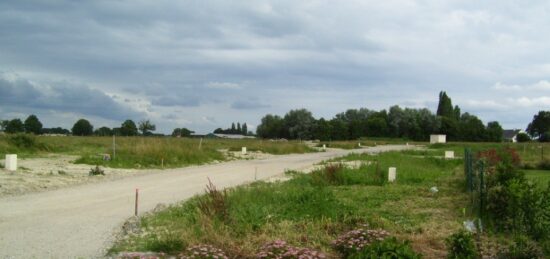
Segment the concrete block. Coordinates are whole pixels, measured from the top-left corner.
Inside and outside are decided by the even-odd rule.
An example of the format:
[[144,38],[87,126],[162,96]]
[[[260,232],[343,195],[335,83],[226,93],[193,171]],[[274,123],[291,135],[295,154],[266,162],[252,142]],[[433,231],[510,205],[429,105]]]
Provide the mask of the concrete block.
[[433,134],[431,135],[430,136],[430,144],[442,143],[446,143],[446,135],[437,134]]
[[390,182],[394,182],[396,179],[396,167],[389,167],[388,172],[388,181]]
[[326,150],[326,144],[323,144],[322,149],[325,150]]
[[241,150],[242,154],[242,155],[246,155],[247,153],[247,148],[246,147],[242,147],[242,152]]
[[16,171],[17,169],[17,155],[15,154],[6,154],[5,159],[5,169],[9,171]]
[[454,157],[454,151],[445,151],[445,159],[453,159]]

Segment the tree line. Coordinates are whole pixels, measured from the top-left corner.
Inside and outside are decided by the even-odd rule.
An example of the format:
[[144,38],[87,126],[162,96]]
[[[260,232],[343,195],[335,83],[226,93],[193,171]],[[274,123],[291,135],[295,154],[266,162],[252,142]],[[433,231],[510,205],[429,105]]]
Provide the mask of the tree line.
[[242,128],[240,122],[237,122],[236,126],[234,122],[233,122],[231,126],[231,128],[224,129],[220,128],[215,129],[213,133],[217,134],[221,134],[240,135],[253,135],[253,133],[248,131],[248,127],[246,123],[242,123]]
[[422,141],[428,140],[431,134],[446,134],[449,141],[486,141],[501,142],[503,130],[499,123],[495,121],[490,122],[486,125],[474,115],[467,113],[461,113],[459,106],[453,106],[450,98],[442,91],[439,96],[439,102],[436,114],[427,109],[402,108],[397,105],[391,107],[387,110],[376,111],[365,108],[355,109],[350,109],[337,115],[329,120],[323,118],[317,119],[313,117],[311,112],[305,109],[290,110],[284,117],[270,114],[265,115],[257,129],[257,136],[264,138],[309,139],[318,139],[323,141],[334,140],[352,140],[364,137],[377,137],[400,138]]

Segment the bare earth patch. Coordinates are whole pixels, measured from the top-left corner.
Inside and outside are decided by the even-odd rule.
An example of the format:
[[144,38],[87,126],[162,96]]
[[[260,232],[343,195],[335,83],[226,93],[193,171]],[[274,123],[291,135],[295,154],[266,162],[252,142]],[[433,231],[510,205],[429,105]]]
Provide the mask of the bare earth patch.
[[111,168],[101,168],[105,171],[105,176],[89,176],[89,172],[93,165],[75,164],[72,162],[79,156],[59,155],[53,155],[46,157],[40,158],[18,159],[18,171],[12,172],[0,168],[0,197],[4,196],[19,195],[27,193],[45,191],[85,183],[118,179],[128,176],[145,173],[149,173],[160,170],[115,169]]

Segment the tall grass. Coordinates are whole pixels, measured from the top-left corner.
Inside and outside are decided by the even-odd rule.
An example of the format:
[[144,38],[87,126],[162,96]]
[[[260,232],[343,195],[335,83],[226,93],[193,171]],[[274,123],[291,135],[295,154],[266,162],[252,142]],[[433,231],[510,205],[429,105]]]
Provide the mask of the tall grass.
[[221,161],[225,159],[224,155],[219,151],[223,149],[240,151],[242,147],[246,147],[251,151],[259,151],[272,154],[284,154],[314,152],[314,150],[302,143],[296,141],[276,142],[252,139],[238,140],[216,139],[203,139],[201,144],[201,139],[162,137],[116,137],[116,155],[109,161],[102,160],[104,154],[113,155],[113,137],[86,137],[38,136],[21,134],[19,135],[0,135],[0,156],[10,153],[16,153],[22,157],[42,156],[49,154],[58,154],[75,155],[81,157],[75,162],[121,168],[146,168],[175,167],[207,163],[216,160]]

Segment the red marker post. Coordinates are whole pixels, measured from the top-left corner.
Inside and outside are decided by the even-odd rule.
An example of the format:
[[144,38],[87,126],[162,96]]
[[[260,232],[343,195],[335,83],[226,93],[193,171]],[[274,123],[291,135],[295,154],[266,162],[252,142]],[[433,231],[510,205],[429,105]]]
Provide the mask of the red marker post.
[[135,216],[139,215],[138,214],[138,204],[139,190],[140,189],[136,188],[135,193]]

